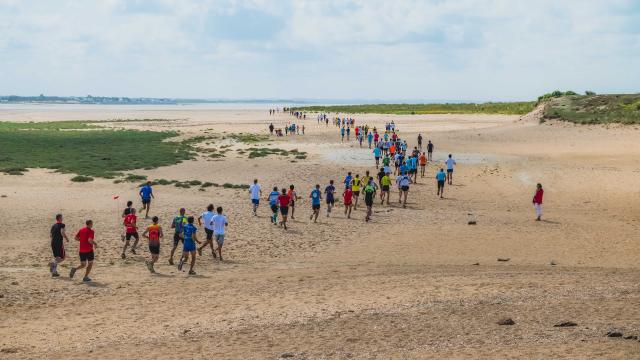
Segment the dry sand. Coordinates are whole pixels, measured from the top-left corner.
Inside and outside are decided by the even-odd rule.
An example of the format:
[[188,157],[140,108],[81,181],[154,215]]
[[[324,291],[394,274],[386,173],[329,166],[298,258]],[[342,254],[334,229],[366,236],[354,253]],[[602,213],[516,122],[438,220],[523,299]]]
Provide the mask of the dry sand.
[[[133,171],[154,178],[246,184],[259,177],[265,197],[269,187],[296,184],[302,198],[288,232],[269,224],[268,209],[263,200],[257,219],[252,217],[247,191],[211,187],[204,191],[156,185],[152,213],[159,216],[167,234],[170,220],[178,208],[185,205],[190,214],[199,214],[209,202],[223,206],[229,218],[225,263],[214,262],[208,252],[198,260],[193,278],[167,264],[170,236],[164,240],[157,275],[149,274],[144,264],[148,251],[120,260],[119,218],[120,206],[111,196],[137,200],[135,184],[117,184],[102,178],[90,183],[71,183],[70,176],[36,168],[23,176],[0,175],[0,242],[3,246],[0,271],[0,359],[139,358],[273,359],[291,355],[294,359],[551,358],[640,358],[640,342],[604,336],[616,328],[626,336],[640,335],[640,243],[639,238],[640,130],[629,127],[580,127],[556,123],[541,124],[511,116],[463,115],[404,116],[372,115],[356,116],[357,122],[380,126],[394,118],[402,135],[413,145],[418,131],[435,143],[437,161],[451,151],[458,160],[454,185],[446,188],[446,200],[436,198],[434,173],[440,162],[428,165],[428,177],[411,187],[408,208],[375,205],[373,221],[366,225],[362,208],[348,221],[337,208],[331,218],[321,216],[319,224],[309,224],[310,205],[307,196],[313,185],[343,180],[346,171],[373,170],[373,157],[354,142],[340,143],[337,128],[317,124],[313,114],[305,123],[307,135],[269,140],[270,146],[309,152],[308,158],[294,163],[277,156],[250,160],[231,151],[224,159],[200,159],[160,169]],[[187,134],[247,132],[266,133],[269,121],[279,126],[294,119],[287,115],[269,116],[268,111],[169,107],[27,107],[0,108],[0,120],[23,121],[86,119],[94,120],[156,118],[177,120],[151,123],[110,123],[114,126],[147,129],[179,129]],[[69,264],[78,264],[76,241],[66,246],[70,257],[61,267],[62,278],[51,279],[46,264],[50,258],[48,231],[56,212],[64,212],[69,235],[75,233],[86,218],[93,218],[99,247],[91,285],[67,278]],[[535,222],[531,199],[537,181],[545,186],[544,222]],[[559,328],[552,326],[563,321],[576,321],[577,327]],[[496,321],[508,317],[516,321],[514,326],[499,326]],[[468,213],[473,213],[479,224],[467,225]],[[234,144],[232,149],[247,148],[246,144]],[[138,157],[153,149],[139,149]]]

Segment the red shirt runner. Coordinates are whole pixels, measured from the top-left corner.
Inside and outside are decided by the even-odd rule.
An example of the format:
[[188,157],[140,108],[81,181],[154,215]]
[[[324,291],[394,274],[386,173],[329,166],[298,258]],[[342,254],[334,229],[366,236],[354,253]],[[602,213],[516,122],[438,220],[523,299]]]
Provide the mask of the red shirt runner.
[[290,197],[287,195],[279,195],[278,200],[280,207],[288,207],[290,202]]
[[94,239],[94,230],[86,227],[79,230],[76,236],[79,238],[80,245],[79,248],[79,252],[82,253],[88,253],[93,251],[93,245],[88,241]]

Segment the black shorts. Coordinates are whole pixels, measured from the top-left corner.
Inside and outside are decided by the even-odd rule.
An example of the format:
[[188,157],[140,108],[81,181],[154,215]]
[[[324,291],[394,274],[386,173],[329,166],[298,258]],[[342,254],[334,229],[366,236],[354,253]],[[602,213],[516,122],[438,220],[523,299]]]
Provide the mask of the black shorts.
[[132,233],[126,233],[125,239],[128,241],[129,240],[133,237],[134,238],[137,240],[139,240],[139,234],[136,232]]
[[410,169],[409,172],[411,174],[415,174],[417,171],[417,169]]
[[174,233],[173,242],[175,248],[181,240],[182,242],[183,240],[179,233]]
[[312,204],[312,209],[315,210],[319,210],[320,208],[320,204],[314,204],[313,206]]
[[373,197],[365,197],[365,202],[366,206],[370,207],[373,206]]
[[160,245],[151,245],[150,243],[149,248],[149,250],[151,254],[158,255],[160,252]]
[[407,191],[409,190],[409,186],[402,186],[401,189],[403,191]]
[[388,192],[390,189],[389,185],[382,185],[382,191]]
[[61,239],[60,241],[52,241],[51,244],[54,259],[55,258],[60,258],[64,259],[66,255],[65,253],[64,246],[64,245]]
[[151,200],[152,199],[142,199],[142,203],[143,205],[150,204]]
[[353,191],[353,195],[354,197],[358,197],[360,193],[360,191]]
[[438,188],[444,188],[445,182],[444,180],[438,180],[437,183]]
[[206,240],[212,240],[213,238],[213,230],[205,228],[204,231],[205,229],[206,236]]
[[453,169],[447,169],[447,173],[453,173]]
[[330,205],[334,205],[335,201],[334,199],[326,199],[326,204]]
[[296,201],[292,200],[291,199],[289,207],[295,207],[295,202]]
[[288,215],[288,207],[286,206],[282,206],[281,205],[280,210],[281,215],[286,216]]
[[277,213],[278,210],[278,206],[276,205],[271,205],[271,209],[273,213]]
[[94,253],[92,250],[91,252],[81,253],[79,253],[80,260],[81,262],[88,261],[93,261],[94,259]]

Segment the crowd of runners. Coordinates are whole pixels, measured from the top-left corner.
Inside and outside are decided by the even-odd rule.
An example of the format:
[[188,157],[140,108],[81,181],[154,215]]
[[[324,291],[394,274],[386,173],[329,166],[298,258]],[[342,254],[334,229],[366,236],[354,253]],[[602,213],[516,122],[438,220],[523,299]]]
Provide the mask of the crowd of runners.
[[[317,222],[322,211],[328,219],[334,213],[336,206],[342,207],[343,217],[350,219],[353,211],[363,204],[359,201],[362,196],[366,210],[364,221],[371,222],[375,200],[379,200],[381,205],[390,205],[392,189],[394,182],[398,196],[398,203],[406,208],[409,191],[412,184],[417,184],[419,178],[425,178],[427,164],[433,161],[434,144],[429,139],[423,152],[423,134],[417,136],[417,146],[410,150],[406,139],[401,139],[394,122],[385,124],[384,130],[366,124],[358,126],[352,117],[334,117],[334,122],[340,130],[341,141],[350,141],[352,131],[361,148],[365,137],[373,156],[377,173],[373,174],[367,169],[364,174],[348,172],[341,181],[330,180],[324,185],[316,184],[307,196],[298,193],[294,185],[271,188],[270,192],[264,194],[257,178],[249,188],[252,215],[257,216],[262,199],[269,204],[271,224],[288,230],[288,218],[295,219],[296,204],[304,198],[308,198],[311,209],[309,221]],[[225,230],[229,223],[221,207],[214,208],[214,204],[209,204],[200,216],[186,215],[186,208],[181,208],[169,224],[173,233],[171,250],[167,260],[170,265],[175,265],[173,257],[181,244],[181,254],[176,266],[181,272],[187,264],[189,275],[195,275],[196,258],[208,247],[214,259],[223,260],[223,247],[225,240]],[[148,270],[153,274],[160,255],[160,245],[165,234],[157,216],[151,217],[151,223],[140,232],[137,212],[131,200],[122,212],[121,259],[127,259],[127,250],[136,255],[141,235],[148,242],[149,258],[145,263]],[[70,268],[69,277],[73,278],[77,271],[84,269],[83,282],[89,282],[95,256],[94,251],[98,246],[95,237],[92,220],[86,220],[85,226],[77,232],[74,238],[79,244],[80,265]],[[62,214],[57,214],[50,232],[53,260],[48,264],[53,277],[59,277],[58,265],[66,259],[64,242],[69,242]],[[444,161],[444,165],[435,174],[438,196],[443,199],[445,184],[452,185],[456,161],[450,153]],[[151,183],[147,182],[139,191],[141,206],[140,211],[147,220],[154,195]],[[536,212],[536,220],[541,220],[543,191],[541,183],[537,185],[533,201]],[[287,112],[299,119],[306,118],[305,114],[285,108],[282,112]],[[322,113],[318,118],[318,123],[324,122],[328,124],[329,117]],[[199,228],[204,229],[204,236],[199,235]],[[269,129],[272,134],[275,128],[270,123]],[[271,115],[281,110],[270,110]]]

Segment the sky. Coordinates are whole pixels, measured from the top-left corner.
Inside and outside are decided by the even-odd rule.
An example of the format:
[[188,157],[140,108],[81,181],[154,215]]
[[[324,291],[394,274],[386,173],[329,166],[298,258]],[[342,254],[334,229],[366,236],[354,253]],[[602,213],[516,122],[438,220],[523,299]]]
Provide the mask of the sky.
[[489,101],[533,100],[539,95],[556,89],[605,93],[640,92],[640,0],[270,0],[116,0],[40,1],[0,0],[0,95],[76,95],[185,98],[342,99]]

